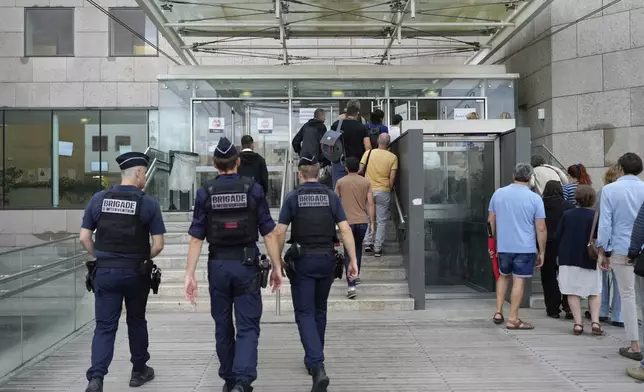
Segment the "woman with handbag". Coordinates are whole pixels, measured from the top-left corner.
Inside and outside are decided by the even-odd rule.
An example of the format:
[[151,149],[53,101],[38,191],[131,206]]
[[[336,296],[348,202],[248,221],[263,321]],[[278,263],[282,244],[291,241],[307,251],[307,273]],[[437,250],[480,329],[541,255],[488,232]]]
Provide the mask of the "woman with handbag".
[[595,335],[604,335],[599,320],[599,315],[601,304],[602,279],[601,270],[598,266],[596,256],[594,260],[588,245],[594,234],[594,208],[596,193],[590,185],[579,185],[575,192],[575,198],[578,208],[565,211],[559,225],[555,237],[559,245],[558,261],[559,267],[559,286],[562,294],[567,295],[568,301],[574,320],[573,333],[578,336],[584,331],[581,307],[581,298],[588,298],[590,307],[592,332]]

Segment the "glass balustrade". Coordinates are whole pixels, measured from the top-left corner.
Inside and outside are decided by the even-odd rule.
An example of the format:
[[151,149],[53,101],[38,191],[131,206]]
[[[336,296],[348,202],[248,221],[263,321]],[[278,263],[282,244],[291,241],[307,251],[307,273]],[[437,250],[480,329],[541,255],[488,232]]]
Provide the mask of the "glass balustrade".
[[22,272],[81,254],[85,252],[79,240],[78,236],[73,236],[65,239],[50,242],[34,246],[17,249],[2,253],[0,253],[0,279],[7,276]]

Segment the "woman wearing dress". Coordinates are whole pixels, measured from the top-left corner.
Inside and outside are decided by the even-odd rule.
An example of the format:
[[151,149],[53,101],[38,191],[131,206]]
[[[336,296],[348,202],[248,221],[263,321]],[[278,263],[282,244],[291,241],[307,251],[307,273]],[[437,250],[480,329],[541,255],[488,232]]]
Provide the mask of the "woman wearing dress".
[[588,298],[591,315],[592,334],[603,335],[603,330],[599,322],[599,315],[601,304],[602,276],[601,271],[596,262],[591,259],[588,252],[588,245],[591,235],[594,217],[593,207],[596,199],[596,193],[590,185],[578,185],[574,197],[578,207],[564,212],[555,236],[559,246],[558,262],[559,266],[559,285],[561,293],[567,296],[574,321],[573,331],[576,336],[583,333],[583,323],[580,298]]
[[571,181],[567,184],[563,185],[564,198],[569,201],[575,204],[574,194],[576,189],[578,185],[592,185],[591,179],[584,165],[580,163],[568,166],[567,171]]
[[548,236],[547,241],[544,264],[541,269],[541,277],[547,316],[559,319],[562,307],[567,319],[572,319],[572,315],[565,296],[562,297],[557,280],[558,268],[557,262],[558,246],[555,236],[560,221],[565,211],[574,208],[574,204],[564,200],[562,186],[560,182],[555,180],[550,180],[545,185],[543,192],[543,201],[545,209],[546,223]]

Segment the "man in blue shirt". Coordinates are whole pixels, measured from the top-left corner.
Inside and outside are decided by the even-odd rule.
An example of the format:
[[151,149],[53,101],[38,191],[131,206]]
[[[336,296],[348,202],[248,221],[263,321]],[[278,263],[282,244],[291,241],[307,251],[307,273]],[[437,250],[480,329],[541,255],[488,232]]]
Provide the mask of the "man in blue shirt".
[[[212,316],[215,322],[216,351],[220,362],[219,375],[225,382],[223,390],[227,392],[251,392],[251,385],[257,378],[258,343],[262,310],[261,286],[258,242],[258,231],[264,238],[272,265],[271,282],[274,291],[282,285],[282,265],[277,236],[274,232],[275,226],[262,187],[251,178],[241,177],[237,172],[240,162],[239,155],[233,144],[225,136],[219,142],[214,152],[214,165],[220,174],[197,191],[192,222],[188,232],[191,237],[188,252],[185,279],[186,298],[193,304],[198,291],[195,272],[204,239],[209,242],[208,277]],[[237,340],[233,323],[233,304],[237,331]]]
[[618,349],[621,355],[630,359],[642,361],[643,357],[640,346],[636,296],[636,280],[642,279],[634,275],[632,263],[628,257],[631,236],[635,219],[644,201],[644,183],[637,177],[643,170],[643,164],[641,158],[633,153],[626,153],[617,160],[624,174],[613,183],[605,185],[601,193],[597,243],[598,250],[605,254],[603,268],[608,269],[612,266],[620,290],[622,309],[626,338],[631,342],[630,347],[625,347]]
[[281,209],[277,230],[281,249],[288,226],[292,223],[292,235],[289,241],[296,250],[294,270],[288,268],[295,318],[305,353],[305,365],[313,379],[312,392],[326,392],[329,382],[324,366],[324,341],[326,325],[327,303],[334,276],[336,261],[334,254],[334,245],[336,241],[336,223],[339,228],[345,248],[350,260],[347,272],[349,280],[353,280],[357,277],[358,269],[354,239],[339,197],[331,190],[317,182],[319,167],[316,157],[303,155],[299,162],[299,172],[300,186],[288,194]]
[[[86,375],[89,382],[86,392],[101,392],[103,388],[103,379],[113,358],[115,337],[124,299],[126,304],[128,333],[133,367],[129,386],[138,387],[155,378],[154,370],[146,365],[150,357],[148,350],[148,335],[145,311],[151,284],[150,271],[144,267],[163,250],[165,228],[159,204],[156,200],[141,191],[146,181],[145,177],[149,159],[144,153],[130,152],[115,158],[122,172],[122,182],[108,190],[99,192],[92,197],[83,216],[80,233],[80,240],[88,253],[96,258],[96,273],[93,283],[96,325],[92,345],[91,365]],[[91,239],[96,229],[96,240]],[[148,242],[151,235],[152,245]]]
[[507,329],[534,329],[533,325],[522,321],[518,317],[518,311],[523,298],[525,282],[532,278],[536,260],[536,267],[543,266],[547,235],[544,205],[542,199],[529,189],[529,181],[533,174],[533,169],[528,163],[518,163],[514,170],[514,183],[495,191],[491,199],[489,207],[489,221],[497,246],[500,276],[496,284],[497,310],[493,319],[496,324],[504,323],[503,308],[511,274],[512,276],[511,309],[507,324]]

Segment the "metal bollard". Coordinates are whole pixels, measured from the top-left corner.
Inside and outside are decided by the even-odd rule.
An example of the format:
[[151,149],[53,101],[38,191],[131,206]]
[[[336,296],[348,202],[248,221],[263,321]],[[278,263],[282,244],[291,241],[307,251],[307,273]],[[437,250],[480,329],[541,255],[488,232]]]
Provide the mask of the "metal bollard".
[[276,315],[279,316],[281,315],[281,289],[278,289],[275,294],[276,302]]

